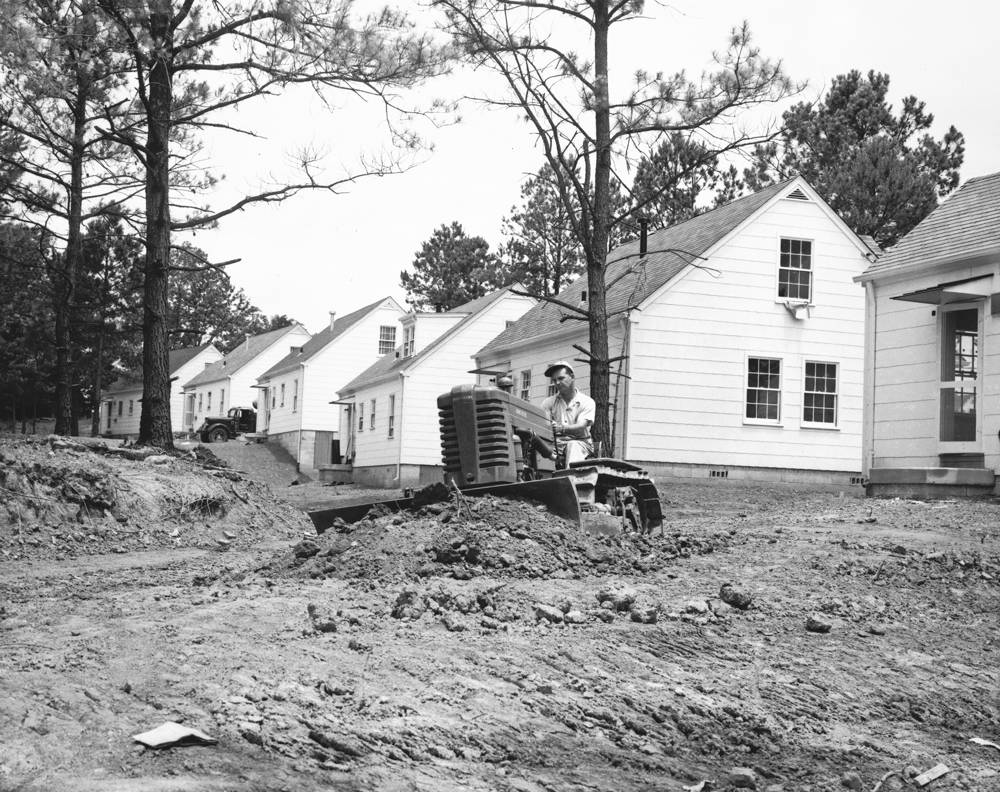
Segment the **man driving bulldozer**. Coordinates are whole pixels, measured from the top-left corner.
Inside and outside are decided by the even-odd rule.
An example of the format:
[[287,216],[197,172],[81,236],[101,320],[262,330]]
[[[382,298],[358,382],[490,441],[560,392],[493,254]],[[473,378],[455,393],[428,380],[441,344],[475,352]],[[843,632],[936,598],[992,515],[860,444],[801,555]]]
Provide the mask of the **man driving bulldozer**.
[[556,388],[556,393],[544,399],[542,406],[551,421],[556,444],[557,458],[559,467],[569,467],[571,463],[584,460],[593,454],[593,446],[590,429],[595,416],[595,402],[576,388],[573,368],[567,361],[559,361],[548,366],[544,373]]

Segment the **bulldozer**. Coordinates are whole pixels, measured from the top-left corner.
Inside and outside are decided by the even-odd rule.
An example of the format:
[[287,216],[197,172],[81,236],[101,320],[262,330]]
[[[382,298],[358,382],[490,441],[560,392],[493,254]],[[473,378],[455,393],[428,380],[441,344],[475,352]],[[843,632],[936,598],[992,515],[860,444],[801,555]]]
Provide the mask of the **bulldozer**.
[[[458,385],[437,398],[445,485],[432,485],[430,489],[442,494],[455,490],[462,496],[494,495],[532,500],[544,504],[550,512],[563,516],[592,533],[613,533],[626,529],[648,534],[662,525],[663,515],[656,487],[644,469],[616,458],[590,458],[561,467],[549,418],[542,409],[500,388],[480,385]],[[339,520],[350,523],[361,519],[377,506],[392,512],[417,508],[430,500],[426,491],[410,496],[309,512],[309,516],[320,533]]]

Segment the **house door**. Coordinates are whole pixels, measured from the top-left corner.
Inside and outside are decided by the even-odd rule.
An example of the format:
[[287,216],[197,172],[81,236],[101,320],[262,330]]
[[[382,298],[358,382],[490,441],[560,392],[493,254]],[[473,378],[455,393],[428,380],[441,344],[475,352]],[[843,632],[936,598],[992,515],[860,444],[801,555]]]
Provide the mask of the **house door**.
[[183,425],[187,431],[193,431],[195,402],[195,394],[188,394],[185,399],[185,410],[183,422]]
[[975,454],[981,452],[982,385],[981,376],[982,347],[981,340],[981,311],[979,306],[970,307],[966,305],[958,307],[942,306],[940,311],[941,327],[941,355],[939,441],[939,454],[943,456],[954,454]]

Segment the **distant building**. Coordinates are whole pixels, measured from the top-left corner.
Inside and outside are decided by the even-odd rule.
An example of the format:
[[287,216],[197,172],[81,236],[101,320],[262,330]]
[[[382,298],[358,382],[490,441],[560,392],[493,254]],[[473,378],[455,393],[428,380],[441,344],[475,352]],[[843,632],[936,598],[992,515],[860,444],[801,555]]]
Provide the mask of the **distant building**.
[[1000,303],[1000,173],[969,180],[857,279],[866,288],[866,334],[864,467],[872,494],[975,494],[995,491],[995,471],[1000,464]]
[[[874,247],[856,235],[802,178],[792,178],[649,235],[645,254],[636,240],[609,252],[606,280],[610,356],[613,360],[609,406],[614,438],[614,454],[644,465],[659,477],[734,478],[849,484],[861,480],[864,293],[852,280],[876,258]],[[579,387],[589,393],[590,370],[574,346],[589,347],[588,328],[565,307],[543,301],[482,348],[476,356],[479,370],[513,373],[515,394],[538,404],[552,390],[543,373],[550,361],[573,361]],[[585,305],[589,286],[585,275],[559,294],[562,304]]]
[[[101,392],[101,433],[106,436],[134,438],[138,436],[141,411],[141,401],[143,390],[141,375],[131,374],[121,377]],[[199,346],[178,349],[169,351],[170,393],[170,405],[171,425],[174,431],[182,431],[182,424],[184,400],[179,382],[183,382],[216,361],[221,360],[222,354],[212,343]]]
[[183,430],[191,432],[197,429],[205,417],[224,415],[230,407],[257,407],[258,392],[255,386],[258,377],[286,354],[289,346],[304,344],[310,337],[308,331],[298,323],[247,338],[218,361],[208,364],[183,384],[184,403]]
[[267,433],[269,442],[277,442],[289,451],[298,462],[300,471],[316,475],[318,468],[339,464],[342,459],[340,427],[341,407],[330,402],[335,400],[337,387],[395,348],[398,320],[404,311],[393,298],[385,297],[339,318],[331,311],[329,324],[300,346],[293,346],[285,355],[258,378],[257,387],[261,395],[257,430]]
[[399,347],[338,388],[339,399],[344,403],[342,436],[346,438],[345,455],[352,463],[352,479],[354,483],[385,487],[411,486],[442,481],[441,447],[437,397],[458,384],[475,382],[472,354],[535,304],[533,299],[514,294],[508,287],[441,313],[411,312],[400,317]]

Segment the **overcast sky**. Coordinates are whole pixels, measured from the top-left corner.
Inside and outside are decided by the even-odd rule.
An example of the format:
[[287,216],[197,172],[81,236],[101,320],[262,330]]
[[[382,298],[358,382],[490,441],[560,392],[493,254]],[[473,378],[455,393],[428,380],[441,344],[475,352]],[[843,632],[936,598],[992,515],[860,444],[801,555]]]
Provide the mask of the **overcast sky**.
[[[360,182],[337,195],[312,191],[277,205],[255,207],[225,219],[216,230],[202,232],[193,240],[215,260],[242,259],[229,269],[232,279],[265,314],[286,314],[318,332],[332,310],[342,315],[388,294],[404,301],[398,275],[437,226],[458,220],[469,235],[481,235],[494,247],[501,243],[501,220],[519,200],[520,182],[542,164],[530,129],[512,113],[465,104],[460,123],[436,129],[424,124],[419,130],[433,146],[407,173]],[[964,0],[947,3],[842,0],[834,3],[739,0],[676,0],[664,5],[646,0],[647,20],[632,22],[612,39],[610,61],[613,81],[640,66],[651,71],[700,73],[710,65],[711,52],[724,50],[728,30],[746,18],[763,55],[782,59],[791,78],[809,83],[804,96],[815,97],[835,76],[853,68],[886,72],[891,78],[890,98],[897,107],[902,96],[915,94],[935,117],[935,137],[954,124],[967,138],[962,180],[1000,171],[1000,109],[995,62],[1000,14],[993,4]],[[205,154],[220,177],[219,199],[256,188],[271,173],[279,173],[297,150],[306,147],[325,153],[330,175],[354,168],[361,155],[377,156],[385,136],[382,115],[346,97],[332,97],[332,111],[305,90],[241,112],[241,120],[266,138],[214,140]],[[458,75],[424,88],[417,102],[474,91],[479,77]],[[776,118],[784,105],[772,109]]]

